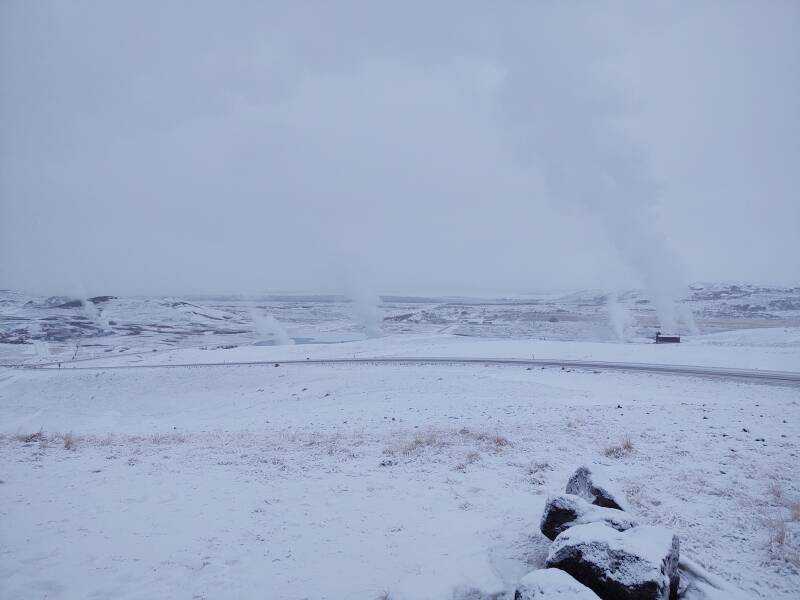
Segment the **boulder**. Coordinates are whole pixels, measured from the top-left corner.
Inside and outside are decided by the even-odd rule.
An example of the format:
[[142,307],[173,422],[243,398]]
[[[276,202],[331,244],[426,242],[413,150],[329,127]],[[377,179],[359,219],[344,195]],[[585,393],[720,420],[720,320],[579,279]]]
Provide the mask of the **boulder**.
[[558,599],[569,600],[601,600],[593,591],[576,580],[563,570],[549,568],[533,571],[521,579],[515,591],[514,600],[554,600]]
[[591,589],[604,600],[674,600],[677,596],[678,583],[679,539],[669,531],[661,527],[641,526],[622,532],[617,531],[602,523],[590,523],[569,528],[560,534],[552,544],[546,562],[546,566],[562,569]]
[[621,495],[605,482],[596,467],[580,466],[567,482],[566,493],[580,496],[588,502],[602,507],[623,510],[627,510],[627,504]]
[[88,297],[88,301],[94,304],[100,304],[105,303],[111,300],[117,299],[117,296],[103,295],[101,296],[97,296],[89,298]]
[[540,527],[543,534],[551,540],[555,539],[563,530],[576,525],[598,522],[604,523],[615,530],[624,531],[640,524],[625,512],[616,509],[606,508],[590,504],[580,496],[568,494],[548,498],[541,520]]

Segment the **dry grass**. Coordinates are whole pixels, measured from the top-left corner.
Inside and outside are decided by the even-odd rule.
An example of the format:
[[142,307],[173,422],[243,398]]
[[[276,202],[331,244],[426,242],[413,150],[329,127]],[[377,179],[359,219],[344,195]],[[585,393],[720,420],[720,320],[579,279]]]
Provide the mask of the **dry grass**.
[[480,442],[484,446],[489,446],[489,448],[498,451],[512,444],[505,436],[495,432],[490,432],[484,431],[474,432],[468,429],[464,428],[458,431],[460,436]]
[[98,443],[100,446],[105,447],[112,445],[114,441],[114,437],[113,434],[108,434],[106,437],[99,440]]
[[794,501],[789,503],[788,507],[789,511],[789,516],[790,520],[795,522],[800,521],[800,501]]
[[634,450],[634,445],[630,435],[625,435],[622,439],[619,444],[607,446],[602,452],[604,456],[611,458],[620,458],[630,455]]
[[15,440],[25,444],[30,443],[37,442],[41,442],[45,440],[45,435],[42,429],[35,432],[27,434],[17,433],[14,437]]
[[466,448],[465,460],[458,463],[455,469],[463,471],[467,466],[480,460],[483,453],[500,453],[507,447],[512,445],[508,438],[498,433],[486,431],[473,431],[466,428],[456,430],[452,429],[445,430],[435,429],[415,432],[410,439],[399,432],[392,434],[389,442],[382,453],[392,456],[418,457],[433,451],[438,451],[449,447],[478,446],[473,449]]
[[185,443],[187,440],[187,436],[181,433],[170,432],[172,433],[157,433],[150,435],[148,439],[151,443],[159,445],[164,444]]
[[553,469],[548,462],[533,462],[525,467],[526,476],[529,483],[536,486],[542,486],[545,482],[545,477],[544,472]]
[[401,446],[400,453],[407,456],[418,453],[422,450],[429,448],[441,448],[448,444],[449,440],[438,431],[430,431],[426,433],[416,433],[412,440]]
[[777,500],[780,501],[783,497],[783,487],[779,480],[774,480],[770,485],[769,490],[770,494]]
[[406,439],[388,445],[383,453],[391,455],[398,454],[406,456],[414,456],[429,450],[440,450],[447,447],[479,444],[479,448],[467,452],[467,459],[464,465],[476,462],[480,457],[481,452],[501,453],[506,447],[513,445],[505,436],[495,432],[480,431],[476,432],[465,428],[458,430],[431,430],[424,432],[416,432],[410,440]]
[[61,445],[68,450],[76,450],[79,442],[92,446],[108,447],[117,444],[129,445],[145,443],[151,443],[156,445],[169,444],[178,444],[187,442],[188,438],[185,434],[176,432],[164,433],[158,433],[146,436],[123,436],[118,438],[111,434],[101,437],[92,435],[84,436],[78,436],[72,431],[64,433],[47,433],[40,429],[39,431],[30,433],[18,433],[12,438],[23,444],[38,443],[40,448],[46,448],[51,445]]
[[768,532],[769,553],[772,559],[785,562],[797,569],[800,568],[800,524],[800,501],[794,498],[788,498],[780,481],[774,480],[769,490],[774,499],[772,514],[764,519],[764,524]]
[[77,448],[77,439],[71,431],[67,433],[63,434],[62,438],[63,440],[63,445],[64,449],[68,450],[73,451]]
[[460,462],[453,468],[457,471],[462,472],[466,472],[468,466],[476,463],[480,461],[481,457],[480,453],[476,451],[468,451],[463,462]]
[[291,430],[287,431],[281,432],[281,436],[285,442],[291,443],[293,444],[297,443],[300,439],[300,433],[295,430]]
[[357,449],[365,444],[368,440],[366,434],[362,431],[356,431],[351,434],[315,432],[303,432],[291,431],[280,434],[280,439],[284,442],[291,445],[298,445],[319,450],[328,456],[344,459],[350,459],[359,457]]
[[769,549],[771,558],[785,562],[791,565],[795,568],[800,568],[800,544],[798,544],[798,535],[796,529],[793,536],[788,525],[789,521],[779,518],[768,520],[769,542]]
[[501,435],[496,435],[493,439],[494,444],[499,448],[499,447],[503,447],[511,445],[511,442],[505,437]]
[[774,549],[785,545],[786,539],[786,532],[787,530],[785,521],[778,518],[768,520],[770,546],[774,554]]

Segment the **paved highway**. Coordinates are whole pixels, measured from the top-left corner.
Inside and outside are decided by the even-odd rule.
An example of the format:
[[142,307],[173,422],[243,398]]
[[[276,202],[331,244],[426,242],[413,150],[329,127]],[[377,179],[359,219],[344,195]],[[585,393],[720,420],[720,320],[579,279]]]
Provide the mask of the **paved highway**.
[[[442,357],[379,357],[367,358],[299,359],[280,361],[279,365],[326,365],[349,364],[376,365],[390,364],[413,365],[441,364],[448,365],[474,364],[481,365],[511,365],[529,367],[549,367],[650,373],[717,378],[780,384],[800,385],[800,372],[794,372],[681,365],[553,359],[486,358]],[[155,364],[136,364],[109,366],[77,366],[73,363],[62,363],[62,369],[77,370],[86,370],[188,368],[269,365],[275,365],[275,361],[238,361],[230,362]],[[27,365],[20,368],[38,370],[58,370],[54,364],[46,365]]]

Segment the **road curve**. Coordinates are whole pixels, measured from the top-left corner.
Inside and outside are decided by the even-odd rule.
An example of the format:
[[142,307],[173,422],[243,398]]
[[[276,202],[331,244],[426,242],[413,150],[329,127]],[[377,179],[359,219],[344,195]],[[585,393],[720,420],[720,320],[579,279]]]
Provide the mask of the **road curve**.
[[[636,372],[730,379],[778,384],[800,385],[800,372],[778,371],[683,365],[553,359],[487,358],[463,357],[374,357],[368,358],[296,359],[280,361],[249,361],[194,363],[117,365],[115,366],[77,366],[65,362],[62,370],[97,370],[157,368],[187,368],[271,365],[317,365],[362,364],[370,365],[389,364],[423,365],[428,364],[454,364],[512,365],[530,367],[551,367]],[[25,365],[20,368],[38,370],[59,370],[55,365]]]

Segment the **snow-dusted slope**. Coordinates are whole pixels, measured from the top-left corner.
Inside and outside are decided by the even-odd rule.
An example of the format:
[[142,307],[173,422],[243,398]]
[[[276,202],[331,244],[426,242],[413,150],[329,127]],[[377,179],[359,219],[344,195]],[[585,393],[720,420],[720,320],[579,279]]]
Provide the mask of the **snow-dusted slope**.
[[[641,521],[668,525],[682,537],[682,550],[719,575],[762,598],[791,598],[800,582],[792,564],[798,531],[789,509],[799,496],[796,461],[800,437],[797,388],[650,375],[630,375],[497,366],[329,366],[285,365],[127,370],[5,370],[0,373],[0,480],[0,574],[2,597],[45,596],[52,598],[252,597],[254,590],[268,590],[273,598],[372,598],[388,591],[396,600],[469,596],[470,587],[487,592],[509,589],[546,555],[546,541],[537,531],[545,495],[561,491],[569,471],[580,462],[600,461],[625,494]],[[615,451],[629,435],[634,449]]]
[[800,372],[800,328],[775,328],[752,331],[740,331],[687,338],[679,345],[658,345],[646,340],[635,343],[569,342],[538,340],[501,340],[479,339],[444,334],[430,335],[398,335],[344,343],[326,344],[303,344],[292,346],[240,346],[229,348],[194,348],[160,352],[130,353],[62,365],[80,367],[175,364],[195,364],[298,360],[312,359],[417,357],[509,359],[537,359],[661,364]]

